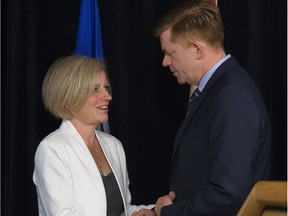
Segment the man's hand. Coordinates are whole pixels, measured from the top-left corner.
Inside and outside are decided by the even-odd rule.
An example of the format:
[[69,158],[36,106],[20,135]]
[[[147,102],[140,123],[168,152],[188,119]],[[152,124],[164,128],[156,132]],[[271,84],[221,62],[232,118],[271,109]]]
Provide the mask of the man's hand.
[[140,209],[139,211],[133,212],[134,213],[130,216],[156,216],[156,214],[153,210],[147,209]]
[[175,192],[171,191],[168,195],[158,198],[157,203],[156,201],[155,211],[157,215],[158,216],[160,216],[161,209],[163,206],[167,206],[168,205],[173,204],[173,202],[176,196]]

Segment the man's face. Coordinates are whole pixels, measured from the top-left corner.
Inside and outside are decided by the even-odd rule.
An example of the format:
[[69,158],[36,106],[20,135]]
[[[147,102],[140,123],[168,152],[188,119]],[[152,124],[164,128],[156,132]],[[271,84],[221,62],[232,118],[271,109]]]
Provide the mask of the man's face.
[[201,69],[200,63],[197,58],[198,57],[197,52],[198,51],[196,46],[192,45],[188,48],[184,47],[177,43],[173,43],[170,39],[171,37],[170,28],[161,34],[160,38],[161,48],[164,54],[164,57],[162,63],[163,67],[169,67],[174,76],[176,77],[179,84],[198,84],[201,77],[199,77]]

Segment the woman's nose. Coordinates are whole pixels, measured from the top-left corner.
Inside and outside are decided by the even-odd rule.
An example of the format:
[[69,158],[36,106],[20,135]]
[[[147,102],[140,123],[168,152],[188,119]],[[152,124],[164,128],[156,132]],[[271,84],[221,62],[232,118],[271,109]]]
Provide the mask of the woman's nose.
[[108,93],[110,92],[106,90],[105,93],[104,98],[105,96],[105,99],[110,101],[111,99],[112,101],[112,97],[110,93]]

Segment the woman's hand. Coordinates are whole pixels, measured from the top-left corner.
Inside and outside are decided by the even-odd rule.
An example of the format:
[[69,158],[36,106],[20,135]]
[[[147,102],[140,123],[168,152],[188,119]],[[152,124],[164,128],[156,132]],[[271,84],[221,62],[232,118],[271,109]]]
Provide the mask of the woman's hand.
[[131,216],[156,216],[156,214],[153,210],[147,209],[141,209],[138,211],[133,212]]

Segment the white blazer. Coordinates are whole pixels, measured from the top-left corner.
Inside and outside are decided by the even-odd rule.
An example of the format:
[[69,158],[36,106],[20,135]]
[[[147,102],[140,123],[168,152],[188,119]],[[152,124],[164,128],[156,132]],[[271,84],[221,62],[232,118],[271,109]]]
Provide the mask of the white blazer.
[[[42,140],[37,149],[35,156],[35,166],[33,176],[33,180],[36,186],[38,200],[39,216],[45,216],[106,216],[107,207],[105,190],[100,173],[88,148],[79,134],[71,122],[67,120],[63,120],[61,126]],[[126,163],[125,153],[121,142],[113,136],[100,131],[95,131],[96,135],[99,141],[105,155],[114,174],[121,192],[125,211],[121,216],[130,216],[132,212],[144,208],[152,209],[155,205],[143,206],[137,206],[131,205],[131,195],[129,189],[129,181]]]

